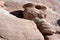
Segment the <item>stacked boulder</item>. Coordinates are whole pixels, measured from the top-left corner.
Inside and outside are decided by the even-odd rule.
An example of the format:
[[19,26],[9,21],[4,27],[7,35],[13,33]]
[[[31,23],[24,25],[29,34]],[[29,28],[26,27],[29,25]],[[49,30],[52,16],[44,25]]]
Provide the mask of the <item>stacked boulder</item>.
[[[31,3],[28,3],[23,6],[24,9],[26,9],[24,10],[24,18],[29,20],[33,20],[36,24],[38,28],[44,36],[44,37],[48,38],[48,40],[51,40],[49,39],[48,35],[52,36],[50,35],[59,34],[60,31],[59,30],[60,30],[60,27],[56,27],[55,25],[53,25],[46,20],[46,16],[47,16],[46,10],[47,11],[47,7],[43,5],[36,5]],[[59,30],[56,29],[59,29]],[[59,40],[58,38],[57,38]],[[56,35],[55,35],[56,36]],[[47,36],[47,37],[46,36]],[[46,39],[47,40],[47,39]]]

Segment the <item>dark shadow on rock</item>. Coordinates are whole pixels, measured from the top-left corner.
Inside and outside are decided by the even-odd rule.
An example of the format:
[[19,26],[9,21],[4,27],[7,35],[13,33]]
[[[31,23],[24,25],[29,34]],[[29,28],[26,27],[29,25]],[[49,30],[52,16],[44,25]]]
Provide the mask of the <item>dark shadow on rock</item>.
[[57,19],[57,23],[60,27],[60,18],[58,21]]
[[10,12],[11,14],[19,18],[23,18],[23,11],[21,10],[16,10],[18,11],[14,11]]
[[36,5],[35,8],[39,10],[46,10],[47,8],[45,6],[41,5]]

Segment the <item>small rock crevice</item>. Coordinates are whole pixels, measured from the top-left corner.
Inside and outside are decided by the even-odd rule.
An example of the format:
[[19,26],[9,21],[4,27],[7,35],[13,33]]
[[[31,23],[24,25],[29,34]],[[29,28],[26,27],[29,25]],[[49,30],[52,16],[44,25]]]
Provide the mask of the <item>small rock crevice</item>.
[[14,11],[10,12],[11,14],[19,18],[23,18],[23,11],[21,10],[16,10],[18,11]]
[[8,39],[4,37],[1,35],[0,34],[0,39],[7,40],[8,40]]

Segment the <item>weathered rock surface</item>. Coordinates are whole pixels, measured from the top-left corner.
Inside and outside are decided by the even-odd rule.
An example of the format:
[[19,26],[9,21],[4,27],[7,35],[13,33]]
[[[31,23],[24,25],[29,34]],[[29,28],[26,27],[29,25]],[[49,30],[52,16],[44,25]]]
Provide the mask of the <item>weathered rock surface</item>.
[[[48,21],[54,25],[57,25],[57,20],[60,19],[60,14],[59,16],[60,10],[59,12],[60,8],[60,3],[56,0],[17,0],[19,1],[15,0],[2,0],[6,3],[4,4],[6,9],[6,10],[10,11],[10,12],[18,10],[24,10],[22,6],[27,3],[28,3],[41,4],[47,5],[50,9],[46,12],[48,12],[47,16],[48,14],[47,18],[47,22]],[[21,4],[22,4],[22,5],[21,6]],[[55,10],[55,11],[54,12],[54,10]],[[54,17],[53,18],[53,16],[54,16]]]
[[47,40],[60,40],[60,34],[52,34],[54,35],[49,35],[44,38]]
[[[51,8],[56,11],[55,11],[60,13],[59,9],[60,10],[60,3],[58,2],[58,0],[19,0],[17,1],[17,0],[4,0],[6,2],[6,4],[9,4],[11,9],[14,6],[14,8],[17,8],[18,9],[20,5],[22,6],[23,4],[31,2],[31,3],[38,3],[39,4],[42,3],[48,6],[49,8]],[[16,6],[16,4],[19,4]],[[14,3],[16,3],[14,4]],[[12,4],[11,4],[12,3]],[[20,3],[20,4],[19,3]],[[22,5],[21,4],[22,4]],[[9,6],[8,7],[9,7]]]
[[[33,5],[35,4],[29,3],[28,3],[23,6],[25,10],[24,11],[24,18],[27,19],[32,20],[36,23],[39,30],[44,34],[52,34],[56,33],[55,26],[51,25],[50,23],[46,21],[46,16],[48,15],[43,12],[47,9],[46,8],[45,6],[36,5],[38,6],[34,5],[36,6]],[[35,6],[37,7],[35,8]],[[43,9],[45,10],[42,10]]]
[[5,10],[2,8],[0,8],[0,14],[5,15],[9,17],[15,17],[15,16],[10,14],[7,10]]
[[[38,29],[44,34],[48,34],[49,35],[50,34],[51,35],[56,33],[55,26],[54,26],[48,22],[43,19],[36,19],[34,20],[38,20],[37,25],[38,25]],[[45,21],[41,23],[42,22],[39,20]]]
[[0,13],[0,40],[44,40],[44,37],[43,36],[39,31],[36,26],[36,24],[32,21],[27,20],[23,19],[16,18],[5,16],[7,15],[1,15]]
[[[21,18],[20,19],[15,17],[13,18],[13,17],[12,18],[10,14],[8,14],[10,17],[7,16],[5,16],[6,15],[6,13],[4,15],[0,14],[0,40],[44,40],[44,38],[43,35],[41,34],[41,32],[39,32],[39,30],[37,28],[36,24],[33,21],[22,19]],[[24,11],[23,7],[22,7],[24,4],[26,4],[26,3],[32,3],[36,5],[44,5],[45,6],[48,8],[45,11],[42,11],[42,12],[47,14],[47,17],[46,20],[48,22],[54,25],[57,26],[57,20],[59,20],[60,19],[60,14],[59,13],[60,13],[60,3],[57,0],[3,0],[6,3],[4,5],[2,4],[4,8],[4,9],[8,10],[11,13],[16,16],[21,17],[22,14],[20,15],[20,12],[16,12],[16,11],[23,10]],[[53,35],[45,35],[45,38],[46,40],[60,40],[60,34],[53,34]],[[57,32],[60,32],[60,28],[58,26],[56,29]],[[32,16],[29,16],[29,14],[27,15],[28,18],[32,17]],[[36,11],[37,13],[38,11]],[[36,16],[37,14],[35,14]],[[16,15],[15,12],[16,12]],[[2,13],[0,12],[0,13]],[[28,17],[29,16],[29,17]],[[48,25],[49,26],[49,25]],[[52,26],[51,26],[52,27]],[[47,30],[47,29],[46,29]],[[44,32],[45,32],[45,31]]]
[[[48,22],[49,22],[54,25],[57,26],[57,20],[59,19],[60,15],[56,12],[55,12],[51,9],[45,5],[39,5],[41,6],[45,6],[40,9],[40,10],[34,7],[32,7],[34,8],[30,7],[26,10],[28,11],[24,11],[24,17],[27,19],[32,19],[34,17],[29,13],[31,13],[37,16],[38,14],[42,14],[42,13],[47,15],[46,19],[47,21]],[[46,9],[44,10],[42,10],[44,8],[45,7],[46,7]],[[39,4],[35,5],[36,6]],[[54,16],[54,17],[53,18],[53,16]]]

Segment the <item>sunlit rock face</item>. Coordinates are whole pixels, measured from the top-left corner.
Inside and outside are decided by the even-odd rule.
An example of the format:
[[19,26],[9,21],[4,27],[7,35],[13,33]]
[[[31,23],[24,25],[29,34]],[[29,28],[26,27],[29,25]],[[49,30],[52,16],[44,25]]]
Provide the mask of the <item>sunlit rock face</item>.
[[[43,4],[47,6],[49,8],[47,12],[48,13],[47,16],[47,20],[54,25],[57,25],[57,20],[59,20],[60,18],[60,10],[59,12],[60,8],[60,3],[56,0],[17,0],[19,1],[15,0],[2,0],[6,3],[4,5],[6,10],[8,10],[10,12],[21,10],[25,10],[24,9],[22,6],[27,3],[28,3],[41,4]],[[54,16],[54,17],[53,18],[53,16]]]
[[[24,4],[26,4],[26,3],[33,3],[34,5],[42,5],[43,6],[44,5],[46,7],[46,10],[43,11],[42,9],[42,13],[46,13],[47,17],[46,17],[46,22],[48,22],[48,23],[46,23],[47,26],[50,27],[48,24],[49,23],[54,26],[55,25],[55,26],[58,26],[58,24],[60,24],[60,23],[57,24],[58,21],[60,21],[60,3],[58,2],[58,0],[3,0],[5,3],[1,6],[3,9],[0,9],[0,40],[45,40],[46,39],[46,40],[60,40],[60,36],[59,36],[60,34],[56,32],[50,34],[53,34],[53,35],[45,35],[42,32],[40,32],[41,30],[39,31],[39,29],[37,28],[37,25],[35,24],[35,22],[33,22],[32,20],[22,19],[21,18],[17,18],[17,17],[23,17],[24,18],[23,16],[24,13],[23,12],[24,12],[24,9],[23,6]],[[56,28],[58,32],[59,31],[60,32],[60,28],[59,27]],[[17,17],[11,17],[11,14],[12,14],[14,15],[17,16]],[[39,12],[37,10],[40,10],[37,8],[37,10],[35,11],[36,13]],[[28,17],[28,15],[26,16],[29,18],[32,16]],[[48,34],[46,31],[43,31],[45,32]],[[12,13],[10,14],[10,13]],[[10,16],[8,17],[8,16]],[[43,25],[45,25],[43,24]],[[1,3],[1,2],[0,2]],[[34,10],[33,10],[34,11]],[[3,14],[3,15],[2,15]],[[40,24],[39,24],[40,25]],[[51,26],[52,27],[52,26]],[[55,27],[54,27],[55,28]],[[47,29],[46,29],[47,30]],[[52,29],[53,30],[53,29]],[[55,29],[54,30],[55,30]],[[50,32],[49,32],[50,33]],[[57,34],[56,33],[57,33]],[[58,34],[58,35],[57,35]],[[46,38],[45,37],[46,37]]]
[[42,33],[38,31],[40,30],[38,30],[36,24],[32,21],[19,18],[21,19],[17,18],[15,18],[9,17],[5,15],[0,14],[0,40],[44,40],[44,38],[42,34],[40,34]]
[[[55,11],[59,12],[60,13],[59,9],[60,11],[60,3],[58,3],[58,0],[17,0],[19,1],[15,0],[4,0],[7,4],[7,2],[11,5],[10,6],[14,4],[15,3],[17,3],[13,6],[18,5],[20,5],[20,7],[22,2],[22,4],[30,2],[36,3],[40,3],[38,4],[42,3],[48,6],[54,10]],[[8,2],[12,2],[12,4],[11,4]],[[21,4],[16,4],[19,3]],[[19,8],[18,6],[17,8]]]
[[2,9],[4,8],[0,8],[0,14],[5,15],[9,17],[16,17],[12,15],[8,12],[9,11]]

